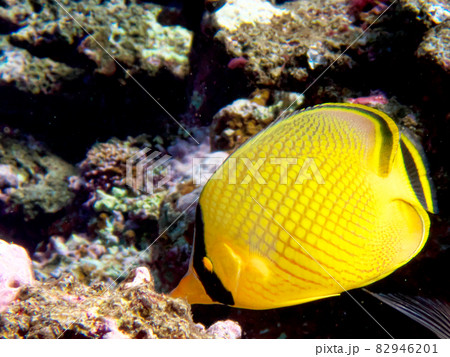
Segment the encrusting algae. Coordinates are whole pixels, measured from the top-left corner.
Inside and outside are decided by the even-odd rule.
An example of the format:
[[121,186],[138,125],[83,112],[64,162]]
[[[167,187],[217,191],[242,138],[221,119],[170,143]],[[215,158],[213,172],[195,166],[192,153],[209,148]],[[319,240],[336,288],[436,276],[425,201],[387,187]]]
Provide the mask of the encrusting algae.
[[69,274],[56,280],[50,280],[40,285],[23,287],[16,300],[0,317],[0,337],[7,338],[197,338],[240,338],[241,329],[235,322],[229,321],[214,324],[207,331],[203,325],[193,323],[189,304],[180,299],[173,299],[154,291],[150,274],[147,268],[136,268],[129,278],[121,283],[117,289],[109,289],[108,285],[100,283],[89,286],[80,283],[73,275]]

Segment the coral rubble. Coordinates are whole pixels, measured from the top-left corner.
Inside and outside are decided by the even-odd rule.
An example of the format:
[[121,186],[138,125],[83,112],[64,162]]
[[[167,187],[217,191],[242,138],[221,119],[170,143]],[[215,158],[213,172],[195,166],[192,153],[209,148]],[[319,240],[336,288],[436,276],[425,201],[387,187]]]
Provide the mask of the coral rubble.
[[232,322],[223,322],[224,328],[215,327],[207,331],[202,325],[193,323],[189,305],[181,299],[175,299],[156,293],[153,289],[150,274],[146,268],[138,268],[115,290],[102,282],[89,287],[80,283],[73,275],[69,274],[55,280],[50,280],[40,285],[22,288],[15,302],[0,316],[0,337],[12,338],[130,338],[210,338],[215,337],[240,338],[240,326]]

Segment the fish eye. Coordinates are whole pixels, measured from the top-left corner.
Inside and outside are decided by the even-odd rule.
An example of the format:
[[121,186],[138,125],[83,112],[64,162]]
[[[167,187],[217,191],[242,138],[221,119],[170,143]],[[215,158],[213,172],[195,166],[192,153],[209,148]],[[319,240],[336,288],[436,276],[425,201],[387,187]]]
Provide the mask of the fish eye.
[[202,260],[204,266],[211,274],[213,271],[213,265],[211,261],[208,257],[205,256]]

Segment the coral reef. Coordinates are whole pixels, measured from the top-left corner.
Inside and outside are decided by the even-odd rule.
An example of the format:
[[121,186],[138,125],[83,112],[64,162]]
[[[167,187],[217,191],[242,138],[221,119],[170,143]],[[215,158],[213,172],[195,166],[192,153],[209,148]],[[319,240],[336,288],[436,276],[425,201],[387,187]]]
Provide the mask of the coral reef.
[[254,92],[251,99],[238,99],[231,104],[223,108],[213,117],[213,121],[211,127],[211,146],[213,151],[218,150],[232,150],[236,148],[248,139],[266,127],[280,115],[288,115],[301,106],[304,98],[300,93],[263,90],[259,90]]
[[449,12],[449,20],[438,25],[429,30],[425,36],[417,51],[417,56],[423,58],[432,62],[443,69],[446,73],[450,74],[450,9]]
[[[387,337],[346,295],[290,308],[265,311],[249,311],[220,306],[193,306],[193,319],[188,304],[162,295],[174,288],[187,269],[194,233],[195,207],[204,183],[230,152],[278,118],[305,107],[326,102],[352,102],[376,107],[416,134],[422,142],[437,189],[440,214],[432,217],[431,236],[421,254],[405,267],[370,288],[376,291],[414,296],[427,292],[430,298],[448,302],[448,286],[435,279],[448,270],[450,211],[449,168],[446,156],[449,151],[450,115],[447,102],[450,85],[450,4],[445,0],[229,0],[163,1],[87,0],[83,1],[0,0],[0,232],[3,239],[25,247],[31,253],[32,263],[22,249],[0,240],[0,338],[239,338],[242,334],[248,338],[323,337]],[[395,337],[432,337],[427,331],[371,300],[363,291],[353,290],[352,295],[378,317]],[[172,157],[163,167],[147,172],[154,153],[158,159]],[[173,118],[193,135],[193,141]],[[147,173],[153,177],[150,187]],[[40,141],[47,143],[54,155]]]
[[0,240],[0,313],[7,309],[8,305],[15,299],[21,287],[28,285],[32,285],[34,282],[34,275],[32,269],[31,261],[26,250],[19,246],[14,244],[9,244],[3,240]]
[[[209,151],[209,142],[205,141],[199,146],[178,138],[166,151],[161,145],[159,139],[142,136],[125,140],[112,139],[106,143],[98,143],[88,152],[87,157],[80,165],[80,175],[71,177],[71,186],[90,218],[84,235],[74,234],[67,240],[60,236],[52,237],[47,247],[42,247],[39,256],[39,277],[44,280],[50,276],[59,277],[63,272],[74,271],[80,280],[89,283],[95,280],[108,281],[115,280],[126,265],[133,258],[139,259],[140,263],[152,267],[157,290],[166,292],[172,289],[184,273],[190,253],[190,249],[183,236],[193,219],[188,212],[189,219],[183,216],[177,223],[168,220],[174,219],[183,212],[167,212],[166,198],[170,191],[173,200],[174,194],[178,198],[189,193],[188,182],[192,182],[192,159],[196,156],[200,157]],[[139,161],[131,159],[138,154],[140,159],[157,152],[172,153],[167,171],[153,171],[155,181],[159,182],[165,174],[171,180],[165,184],[154,186],[154,192],[150,193],[145,192],[145,187],[135,186],[138,170],[148,170],[147,167],[135,168]],[[95,261],[100,258],[98,254],[89,254],[91,246],[101,251],[101,263]],[[198,137],[208,138],[199,132]],[[79,253],[74,252],[86,251],[81,257]],[[127,177],[127,161],[130,171]],[[175,235],[171,232],[182,232]],[[63,249],[55,249],[59,245]],[[170,228],[165,230],[170,223]]]
[[138,250],[132,245],[130,246],[106,244],[100,239],[93,240],[81,235],[72,234],[67,240],[60,236],[55,236],[51,237],[48,243],[39,247],[33,257],[33,264],[37,279],[44,282],[50,278],[59,278],[65,274],[71,273],[82,283],[88,285],[99,282],[104,282],[112,286],[126,278],[123,274],[133,266],[138,265],[150,265],[149,256]]
[[[125,140],[120,140],[116,138],[112,138],[106,142],[94,144],[88,152],[85,159],[79,163],[80,174],[71,178],[71,187],[75,191],[87,192],[91,194],[98,190],[108,193],[115,187],[120,188],[126,187],[137,194],[145,192],[145,182],[138,182],[138,173],[137,166],[141,160],[152,154],[160,154],[167,151],[160,145],[161,139],[159,136],[152,138],[147,135],[143,134],[137,137],[129,137]],[[157,185],[164,175],[169,174],[165,172],[163,167],[152,170],[154,185],[152,186],[155,191],[163,191],[167,188],[165,184]],[[147,169],[147,167],[142,167],[142,169]],[[130,172],[126,172],[129,168]],[[141,181],[144,181],[143,176]]]
[[[128,280],[124,281],[117,289],[111,290],[105,283],[99,283],[89,287],[80,283],[72,274],[36,286],[22,288],[15,302],[0,316],[0,336],[8,338],[56,338],[60,337],[85,338],[208,338],[218,336],[217,327],[208,333],[203,326],[193,322],[189,305],[181,299],[173,299],[154,292],[148,269],[140,267],[133,271]],[[238,324],[228,328],[229,332],[221,333],[220,337],[240,337]]]
[[161,192],[152,194],[142,195],[135,197],[127,196],[127,190],[113,187],[110,195],[100,190],[97,190],[98,199],[93,205],[94,210],[98,212],[105,212],[109,213],[120,212],[127,215],[130,219],[151,219],[156,220],[159,216],[159,209],[161,201],[164,199],[166,192]]
[[4,38],[0,40],[0,45],[2,49],[0,56],[0,86],[11,86],[28,93],[35,94],[52,94],[61,90],[63,83],[76,79],[81,75],[82,69],[73,68],[63,63],[57,62],[48,58],[40,58],[33,56],[26,50],[9,45]]
[[129,158],[138,152],[138,148],[134,146],[131,140],[123,141],[113,138],[107,142],[95,144],[88,152],[85,159],[79,164],[80,170],[80,175],[84,182],[83,183],[84,188],[90,191],[101,189],[108,192],[113,186],[120,187],[125,186],[126,174],[126,163]]
[[2,32],[15,31],[21,27],[25,26],[27,18],[33,13],[33,3],[29,1],[13,0],[6,0],[1,2],[0,9],[0,20],[1,24]]
[[447,1],[441,0],[399,0],[402,11],[412,14],[417,22],[422,23],[428,31],[425,34],[415,54],[423,61],[428,61],[442,68],[447,74],[450,70],[450,5]]
[[214,18],[214,20],[219,28],[223,28],[229,31],[235,31],[244,23],[253,24],[251,23],[270,24],[274,16],[279,17],[288,13],[286,10],[282,10],[275,7],[265,0],[249,0],[244,2],[237,0],[228,0],[221,8],[216,11]]
[[68,178],[75,173],[75,168],[71,165],[48,151],[43,144],[38,142],[30,136],[22,135],[5,126],[0,134],[0,160],[3,175],[0,199],[0,205],[4,214],[19,214],[26,220],[35,219],[40,213],[49,214],[58,212],[70,204],[74,194],[68,189]]
[[339,50],[344,47],[349,46],[352,42],[361,32],[360,27],[353,26],[347,10],[348,6],[347,1],[296,1],[283,4],[285,9],[278,8],[263,0],[241,1],[228,0],[226,5],[212,13],[205,21],[204,26],[218,30],[214,37],[224,45],[228,54],[233,58],[238,58],[242,57],[248,60],[243,69],[252,81],[258,85],[280,87],[284,84],[292,82],[305,82],[312,71],[327,66],[336,60],[335,67],[348,68],[354,63],[348,55],[339,56]]
[[413,13],[417,20],[423,22],[427,27],[431,27],[438,24],[450,19],[450,5],[447,1],[443,0],[399,0],[401,7],[405,10]]
[[[34,1],[31,6],[26,2],[10,2],[2,5],[3,18],[11,28],[21,27],[9,35],[9,42],[15,46],[23,48],[36,55],[48,54],[50,58],[64,62],[70,62],[70,56],[77,52],[80,60],[94,64],[96,72],[107,76],[115,74],[118,63],[130,72],[143,71],[149,76],[153,76],[163,69],[170,71],[175,77],[184,78],[189,70],[188,54],[190,52],[193,34],[188,30],[180,26],[163,26],[158,21],[158,16],[163,7],[152,4],[115,0],[106,2],[91,0],[82,2],[62,1],[58,2]],[[42,66],[40,70],[43,75],[52,70],[52,65],[46,67]],[[35,68],[29,67],[29,71],[34,73]],[[55,53],[56,48],[63,49]]]
[[101,190],[97,190],[96,194],[91,198],[92,207],[98,214],[95,219],[92,219],[90,225],[100,240],[106,244],[111,244],[116,245],[122,242],[144,248],[148,246],[154,239],[157,231],[156,224],[160,215],[160,206],[168,191],[162,191],[157,193],[136,195],[125,189],[113,187],[111,194],[107,194]]
[[210,152],[209,138],[206,136],[199,146],[184,140],[178,140],[167,150],[173,155],[172,168],[172,174],[174,185],[161,203],[158,224],[160,239],[156,245],[152,246],[152,256],[154,263],[155,271],[160,272],[157,280],[157,286],[163,291],[169,291],[174,288],[187,270],[189,259],[191,252],[191,246],[187,243],[192,243],[196,205],[203,186],[212,174],[229,155],[225,152]]

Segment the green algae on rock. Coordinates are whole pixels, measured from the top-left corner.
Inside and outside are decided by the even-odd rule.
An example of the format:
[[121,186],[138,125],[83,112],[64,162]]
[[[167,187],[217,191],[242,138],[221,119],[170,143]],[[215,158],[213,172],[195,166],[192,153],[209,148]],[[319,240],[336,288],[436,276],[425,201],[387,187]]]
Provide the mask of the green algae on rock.
[[411,12],[414,14],[417,20],[422,22],[428,27],[439,24],[445,21],[450,19],[450,4],[445,0],[399,0],[399,3],[404,10]]
[[440,67],[448,74],[450,74],[450,19],[434,27],[427,32],[417,51],[417,56],[426,60],[428,60]]
[[117,211],[129,214],[131,218],[138,217],[157,220],[159,216],[159,207],[167,192],[163,191],[152,194],[144,194],[137,196],[130,196],[127,189],[124,189],[113,187],[110,195],[100,190],[97,190],[98,199],[93,205],[94,210],[101,212],[107,212],[112,213],[113,211]]
[[[310,72],[318,68],[322,68],[336,60],[335,66],[347,68],[354,63],[347,54],[340,56],[340,51],[344,46],[349,46],[362,31],[360,28],[353,26],[347,12],[348,6],[347,1],[296,1],[283,4],[284,9],[270,5],[269,1],[259,0],[252,0],[252,2],[242,2],[229,0],[226,5],[218,10],[205,20],[206,25],[218,30],[214,37],[225,46],[227,52],[234,58],[243,57],[249,61],[243,69],[255,84],[266,86],[280,86],[283,81],[294,82],[306,82]],[[241,10],[243,6],[247,11]],[[234,17],[229,16],[234,13]]]
[[118,236],[105,242],[105,238],[89,239],[85,235],[73,233],[68,239],[58,236],[51,236],[47,245],[41,245],[33,257],[33,264],[36,278],[41,281],[46,281],[51,278],[58,278],[70,272],[81,282],[85,284],[90,284],[99,282],[103,282],[114,285],[126,278],[122,274],[131,264],[144,265],[150,266],[151,262],[148,254],[144,254],[132,245],[130,246],[120,245]]
[[400,0],[399,2],[401,11],[412,14],[417,22],[422,24],[426,27],[427,31],[424,35],[420,44],[416,52],[417,57],[423,61],[432,63],[443,69],[447,74],[450,73],[450,2],[443,0]]
[[41,58],[33,56],[26,50],[9,45],[4,38],[0,40],[2,49],[0,56],[0,86],[11,86],[16,88],[21,91],[35,95],[40,94],[52,94],[61,90],[62,83],[73,80],[79,77],[83,70],[77,68],[73,68],[63,63],[47,58]]
[[34,220],[40,213],[49,214],[56,213],[70,204],[74,196],[68,187],[68,178],[75,174],[75,168],[57,156],[51,153],[40,143],[36,141],[30,136],[21,136],[17,134],[7,134],[4,132],[0,134],[0,164],[8,165],[18,178],[17,183],[10,187],[5,188],[2,195],[6,196],[2,201],[3,211],[7,214],[21,214],[25,220]]
[[[95,196],[96,198],[92,207],[96,212],[101,212],[99,216],[91,221],[92,225],[96,227],[95,231],[99,239],[106,245],[117,245],[121,241],[125,241],[128,245],[148,246],[152,240],[152,233],[156,233],[156,229],[145,231],[144,227],[153,224],[155,227],[160,215],[160,208],[161,204],[168,191],[163,191],[152,194],[142,194],[140,195],[130,194],[130,190],[113,187],[110,195],[98,189]],[[140,233],[138,238],[134,229],[140,228]]]
[[[188,55],[190,51],[193,37],[192,32],[180,26],[163,26],[158,21],[158,14],[162,11],[162,6],[134,1],[101,1],[93,0],[78,2],[64,0],[59,2],[35,1],[35,11],[24,20],[21,29],[10,34],[10,42],[16,46],[28,49],[31,53],[48,53],[51,58],[56,56],[52,49],[59,48],[56,57],[60,60],[69,61],[70,54],[76,48],[81,55],[95,63],[97,72],[106,75],[112,75],[116,70],[116,62],[112,59],[111,55],[130,72],[142,71],[153,77],[162,69],[168,69],[176,78],[184,78],[189,70],[189,64]],[[10,11],[23,5],[19,3]],[[76,23],[68,13],[75,17]],[[86,34],[83,28],[92,36]]]
[[[170,298],[154,291],[150,274],[146,268],[136,268],[118,288],[113,290],[103,283],[94,284],[90,287],[82,284],[70,273],[56,280],[51,280],[40,285],[22,288],[16,300],[0,317],[0,337],[7,338],[193,338],[210,338],[217,337],[217,329],[208,333],[202,325],[193,322],[189,304],[183,300]],[[223,337],[241,337],[229,333]],[[232,330],[236,330],[236,326],[232,326]]]

